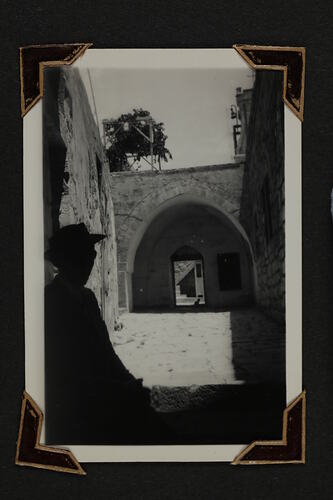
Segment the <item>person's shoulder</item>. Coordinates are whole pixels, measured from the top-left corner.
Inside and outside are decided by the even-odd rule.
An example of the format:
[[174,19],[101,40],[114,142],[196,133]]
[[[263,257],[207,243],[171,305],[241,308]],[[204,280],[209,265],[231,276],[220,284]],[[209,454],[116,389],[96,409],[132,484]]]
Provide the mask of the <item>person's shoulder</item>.
[[57,275],[52,281],[45,286],[45,293],[44,291],[45,301],[46,305],[49,304],[61,305],[66,308],[71,306],[79,301],[80,294],[74,294],[70,287],[70,284],[66,282],[63,278]]
[[61,286],[56,277],[51,282],[46,285],[44,291],[44,298],[45,302],[44,304],[46,317],[53,321],[58,320],[65,315],[71,303],[70,297],[65,287]]
[[98,318],[96,317],[101,318],[101,311],[96,297],[94,293],[91,289],[84,287],[81,293],[82,293],[84,304],[84,306],[88,314],[91,314],[93,317]]
[[47,298],[51,298],[55,296],[59,295],[63,293],[63,288],[59,283],[59,279],[58,281],[56,276],[52,281],[45,286],[45,297]]
[[87,287],[83,287],[82,292],[85,296],[85,297],[90,298],[96,300],[97,300],[95,295],[93,291],[89,288]]
[[96,305],[98,308],[98,302],[96,297],[94,293],[90,288],[84,287],[82,291],[82,293],[86,302],[92,304]]

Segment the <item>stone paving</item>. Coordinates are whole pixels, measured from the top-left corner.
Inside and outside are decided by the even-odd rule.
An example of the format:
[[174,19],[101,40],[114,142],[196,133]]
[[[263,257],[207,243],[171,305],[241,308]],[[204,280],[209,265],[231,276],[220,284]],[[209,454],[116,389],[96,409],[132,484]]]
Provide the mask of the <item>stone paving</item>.
[[129,370],[137,377],[143,378],[144,384],[149,387],[159,385],[173,387],[254,383],[280,383],[284,381],[284,328],[269,319],[256,309],[252,308],[224,312],[124,313],[120,319],[123,324],[123,329],[115,333],[112,340],[115,350]]

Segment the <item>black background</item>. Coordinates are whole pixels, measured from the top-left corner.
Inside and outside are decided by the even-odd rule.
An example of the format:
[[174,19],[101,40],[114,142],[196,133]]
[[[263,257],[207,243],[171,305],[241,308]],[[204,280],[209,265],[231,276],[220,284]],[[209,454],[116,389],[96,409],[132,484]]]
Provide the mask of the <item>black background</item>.
[[[0,242],[1,316],[0,351],[1,355],[0,448],[1,477],[0,496],[5,499],[163,499],[294,499],[303,498],[330,499],[333,495],[333,276],[332,268],[333,234],[330,213],[330,191],[333,186],[333,73],[332,40],[333,4],[327,0],[252,1],[126,0],[72,0],[41,1],[31,0],[24,2],[1,0],[0,13],[1,30],[0,123],[1,165],[0,188]],[[305,115],[303,129],[303,361],[304,386],[307,391],[307,465],[241,466],[235,467],[225,463],[84,464],[88,475],[83,477],[15,466],[14,460],[22,392],[24,387],[23,222],[22,183],[22,121],[20,115],[19,59],[18,47],[30,44],[61,43],[67,42],[93,42],[95,48],[111,47],[186,47],[197,48],[230,47],[235,43],[306,46]]]

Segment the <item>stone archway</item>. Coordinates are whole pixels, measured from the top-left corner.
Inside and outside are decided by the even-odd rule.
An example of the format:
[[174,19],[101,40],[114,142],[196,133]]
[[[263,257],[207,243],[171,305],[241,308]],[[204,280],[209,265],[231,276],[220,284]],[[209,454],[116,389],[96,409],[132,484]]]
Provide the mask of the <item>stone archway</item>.
[[[193,203],[213,208],[220,217],[230,222],[243,238],[253,261],[252,250],[247,235],[239,221],[242,194],[243,174],[243,164],[229,164],[225,165],[212,165],[183,169],[168,170],[157,173],[153,172],[124,172],[112,174],[111,181],[112,197],[115,215],[115,227],[117,238],[117,249],[119,304],[120,310],[132,310],[132,277],[136,253],[140,243],[150,225],[157,216],[169,208],[187,203]],[[256,275],[253,280],[256,284]]]
[[[202,256],[205,262],[205,270],[208,307],[217,308],[250,303],[253,299],[255,286],[255,272],[252,251],[243,229],[237,221],[210,202],[196,197],[191,194],[185,194],[171,199],[159,206],[148,220],[144,221],[140,226],[128,249],[126,267],[126,294],[128,302],[128,310],[148,308],[170,308],[174,307],[173,273],[170,260],[175,251],[182,246],[193,245]],[[242,287],[235,289],[223,289],[219,280],[218,255],[239,254],[240,270],[242,277]]]

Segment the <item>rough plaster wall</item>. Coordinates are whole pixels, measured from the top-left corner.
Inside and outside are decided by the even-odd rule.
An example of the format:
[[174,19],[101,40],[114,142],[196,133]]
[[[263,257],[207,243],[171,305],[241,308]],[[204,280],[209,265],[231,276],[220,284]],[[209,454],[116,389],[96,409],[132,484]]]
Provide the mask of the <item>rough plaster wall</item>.
[[103,233],[111,236],[103,241],[104,248],[103,269],[103,283],[104,295],[102,304],[104,319],[109,328],[110,332],[113,330],[118,319],[118,284],[117,261],[117,255],[113,204],[111,196],[111,183],[108,171],[108,164],[106,164],[102,174],[101,203],[102,221]]
[[[118,314],[118,295],[115,233],[110,179],[102,145],[97,127],[92,114],[86,92],[78,71],[74,68],[61,69],[58,99],[60,132],[67,149],[63,190],[60,207],[59,216],[60,227],[74,223],[84,222],[89,231],[106,234],[107,238],[103,242],[96,245],[97,255],[93,269],[87,285],[94,291],[109,329],[112,330]],[[101,177],[99,189],[96,154],[101,163]]]
[[[284,115],[282,97],[282,77],[280,73],[267,71],[257,73],[253,96],[248,142],[247,159],[245,166],[242,204],[241,209],[241,222],[246,229],[254,248],[258,280],[257,301],[269,314],[283,322],[285,311],[285,237],[284,224],[285,220],[284,201]],[[261,191],[266,174],[269,180],[270,200],[273,236],[267,244],[265,236],[265,216],[263,207]]]

